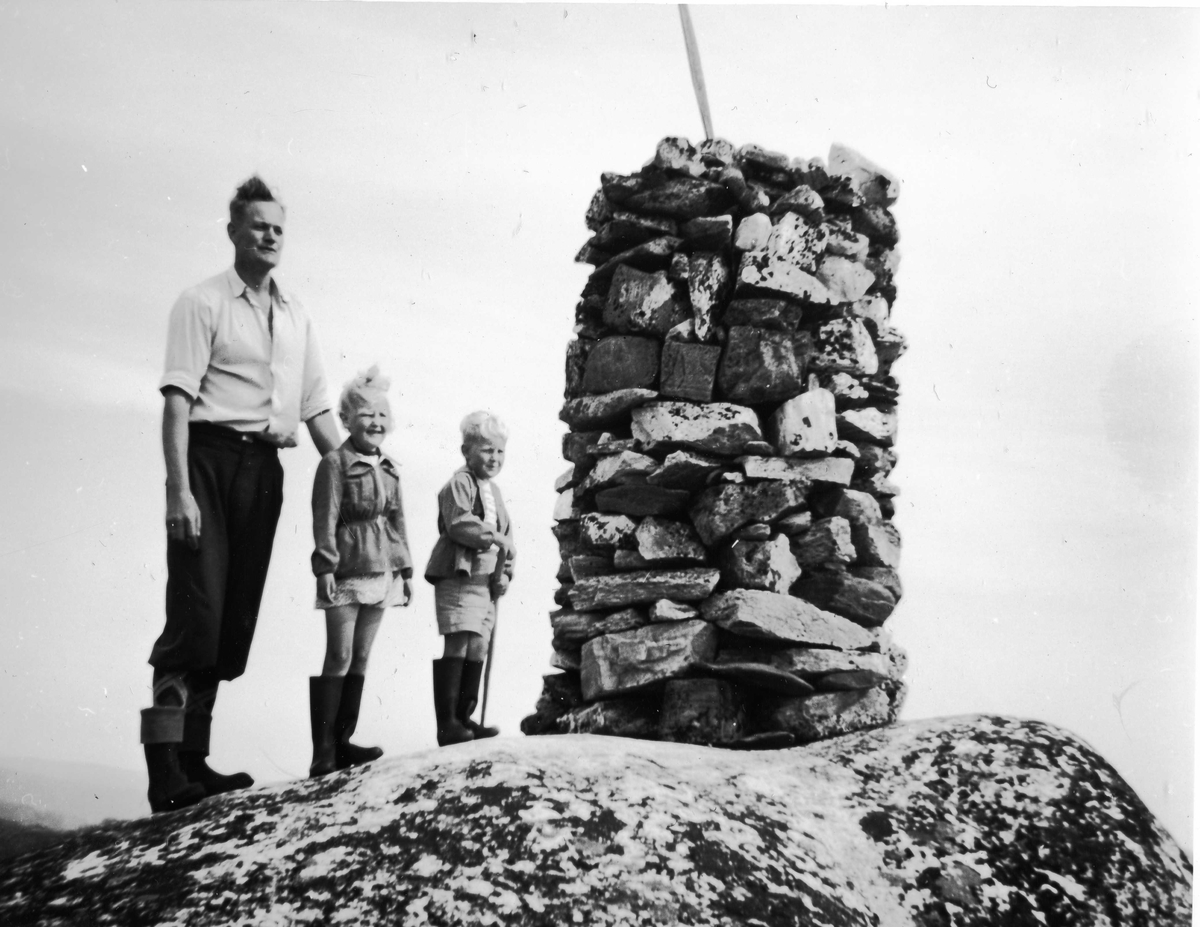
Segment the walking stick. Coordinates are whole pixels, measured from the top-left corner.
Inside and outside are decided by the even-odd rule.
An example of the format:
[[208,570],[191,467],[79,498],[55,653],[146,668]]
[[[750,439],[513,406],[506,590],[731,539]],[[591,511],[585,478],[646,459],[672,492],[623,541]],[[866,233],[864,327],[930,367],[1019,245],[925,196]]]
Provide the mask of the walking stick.
[[[480,717],[480,726],[485,725],[491,671],[493,663],[493,656],[498,625],[498,603],[500,596],[494,593],[493,598],[493,606],[495,610],[495,619],[486,657],[483,682],[483,693]],[[491,577],[493,589],[497,586],[507,564],[508,552],[506,548],[502,548],[497,557],[497,564]]]

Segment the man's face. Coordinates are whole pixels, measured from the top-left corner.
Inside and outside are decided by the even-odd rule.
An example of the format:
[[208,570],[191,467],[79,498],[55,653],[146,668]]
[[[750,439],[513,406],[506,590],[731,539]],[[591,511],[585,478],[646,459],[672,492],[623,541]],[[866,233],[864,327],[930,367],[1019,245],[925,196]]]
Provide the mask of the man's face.
[[248,204],[240,223],[230,223],[228,227],[229,236],[235,247],[235,263],[244,266],[256,267],[268,271],[278,265],[283,244],[285,214],[281,204],[271,201],[256,201]]

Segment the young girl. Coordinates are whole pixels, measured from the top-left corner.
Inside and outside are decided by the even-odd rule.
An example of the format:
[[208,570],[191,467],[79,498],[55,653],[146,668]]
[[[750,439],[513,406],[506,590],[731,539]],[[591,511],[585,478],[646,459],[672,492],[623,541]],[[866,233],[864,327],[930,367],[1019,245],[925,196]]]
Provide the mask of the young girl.
[[324,456],[317,469],[312,496],[314,543],[312,566],[317,579],[316,607],[326,611],[327,647],[321,676],[310,677],[310,710],[314,756],[308,775],[317,776],[377,759],[383,752],[379,747],[363,747],[350,743],[358,718],[368,657],[385,608],[410,604],[412,565],[408,547],[397,467],[379,448],[393,426],[386,392],[390,384],[374,366],[345,384],[338,409],[350,437],[337,449]]
[[512,574],[512,527],[498,488],[493,480],[503,466],[508,430],[502,422],[488,412],[475,412],[465,417],[460,426],[465,464],[439,492],[438,538],[425,571],[425,579],[435,585],[435,606],[439,631],[444,637],[444,657],[433,661],[433,679],[438,745],[443,745],[496,736],[500,731],[471,721],[496,617],[495,601],[505,592]]

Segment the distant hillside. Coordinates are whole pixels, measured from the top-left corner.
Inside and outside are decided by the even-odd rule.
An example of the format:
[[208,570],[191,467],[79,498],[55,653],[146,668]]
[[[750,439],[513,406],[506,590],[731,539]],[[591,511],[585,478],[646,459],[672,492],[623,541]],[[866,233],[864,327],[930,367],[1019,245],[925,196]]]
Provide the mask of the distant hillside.
[[[95,764],[75,763],[27,758],[0,757],[0,822],[13,822],[27,827],[59,830],[97,824],[108,819],[129,819],[148,815],[144,773]],[[0,830],[0,843],[6,842],[9,829]]]
[[[48,828],[43,826],[22,824],[14,821],[0,818],[0,860],[11,858],[63,841],[75,832]],[[0,814],[8,813],[6,808],[0,808]]]

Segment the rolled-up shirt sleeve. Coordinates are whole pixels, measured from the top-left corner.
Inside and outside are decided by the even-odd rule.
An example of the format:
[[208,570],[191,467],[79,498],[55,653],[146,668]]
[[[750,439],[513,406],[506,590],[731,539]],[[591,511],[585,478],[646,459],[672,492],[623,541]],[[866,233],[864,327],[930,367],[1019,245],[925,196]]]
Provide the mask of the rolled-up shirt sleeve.
[[172,386],[181,390],[194,401],[199,394],[201,382],[208,369],[212,350],[213,334],[213,307],[190,292],[185,292],[176,301],[169,316],[167,345],[163,376],[159,385],[160,391]]
[[312,322],[308,320],[307,324],[300,413],[301,421],[307,422],[316,416],[331,409],[324,369],[318,342]]

